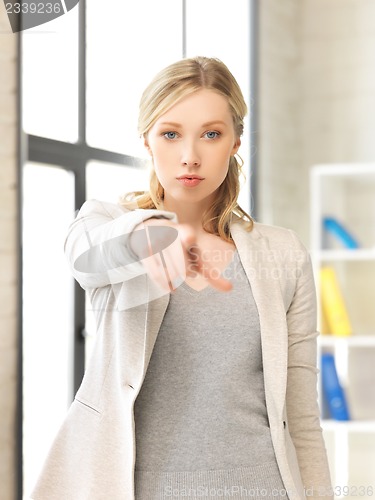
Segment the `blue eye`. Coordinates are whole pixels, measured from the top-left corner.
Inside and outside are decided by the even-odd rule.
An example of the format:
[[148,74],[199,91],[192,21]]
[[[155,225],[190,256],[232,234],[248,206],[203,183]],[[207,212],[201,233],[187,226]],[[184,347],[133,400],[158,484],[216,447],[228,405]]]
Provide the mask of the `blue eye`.
[[167,139],[171,140],[176,139],[177,135],[177,133],[175,132],[167,132],[162,135]]
[[211,139],[211,140],[213,139],[217,139],[215,138],[219,137],[220,133],[215,131],[209,131],[204,134],[206,138]]

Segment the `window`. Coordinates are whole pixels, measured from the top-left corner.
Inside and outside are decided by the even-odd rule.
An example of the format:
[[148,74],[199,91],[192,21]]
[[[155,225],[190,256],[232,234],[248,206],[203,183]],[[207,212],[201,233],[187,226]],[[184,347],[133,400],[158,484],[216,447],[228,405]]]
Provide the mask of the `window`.
[[68,272],[63,252],[63,237],[74,212],[74,177],[72,173],[54,166],[28,163],[23,168],[23,301],[22,309],[23,321],[23,360],[24,456],[27,460],[24,475],[26,489],[32,486],[31,482],[41,466],[53,438],[73,396],[72,371],[73,327],[73,281]]
[[78,33],[78,9],[74,8],[71,12],[52,21],[45,25],[27,30],[21,38],[22,42],[22,76],[23,80],[22,93],[23,112],[22,117],[24,129],[27,133],[35,135],[73,143],[78,141]]
[[140,0],[129,2],[122,0],[110,0],[104,9],[102,2],[88,2],[87,7],[87,141],[92,146],[140,157],[144,156],[143,146],[137,135],[137,125],[138,103],[144,88],[158,70],[182,57],[182,0]]

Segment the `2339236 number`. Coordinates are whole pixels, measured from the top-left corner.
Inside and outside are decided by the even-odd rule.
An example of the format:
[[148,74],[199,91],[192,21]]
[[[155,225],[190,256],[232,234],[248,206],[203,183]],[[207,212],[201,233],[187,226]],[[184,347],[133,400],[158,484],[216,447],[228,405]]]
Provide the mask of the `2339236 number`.
[[362,485],[356,486],[351,486],[348,485],[344,486],[334,486],[334,494],[340,497],[348,497],[346,496],[355,497],[361,497],[368,498],[374,495],[374,490],[373,486],[366,486]]
[[58,3],[47,2],[49,3],[34,2],[28,3],[24,2],[16,3],[11,3],[6,3],[6,8],[7,14],[21,14],[19,13],[28,14],[56,14],[60,13],[62,9],[62,4]]

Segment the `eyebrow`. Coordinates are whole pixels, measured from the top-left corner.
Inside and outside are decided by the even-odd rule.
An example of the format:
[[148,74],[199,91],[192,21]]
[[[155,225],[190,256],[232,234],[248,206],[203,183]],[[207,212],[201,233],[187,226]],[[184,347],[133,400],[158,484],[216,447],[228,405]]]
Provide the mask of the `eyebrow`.
[[[202,127],[207,127],[209,126],[218,124],[226,126],[227,125],[224,121],[220,120],[213,120],[202,124]],[[163,126],[173,126],[171,127],[181,128],[182,126],[181,124],[174,122],[162,122],[158,125]]]

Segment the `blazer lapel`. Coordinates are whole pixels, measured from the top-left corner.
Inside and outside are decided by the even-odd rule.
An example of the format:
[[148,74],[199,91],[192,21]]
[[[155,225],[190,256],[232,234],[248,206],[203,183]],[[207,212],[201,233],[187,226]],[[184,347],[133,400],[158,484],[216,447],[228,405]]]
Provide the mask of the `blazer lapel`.
[[279,281],[277,262],[275,262],[275,249],[270,250],[268,238],[264,237],[255,226],[251,232],[246,232],[238,221],[231,224],[231,233],[250,284],[258,310],[260,324],[266,400],[269,416],[277,418],[281,423],[286,391],[287,365],[287,349],[288,343],[286,319],[286,315],[283,303]]
[[[159,330],[165,314],[170,298],[170,293],[166,291],[159,292],[161,291],[151,279],[148,279],[148,291],[149,301],[147,302],[146,321],[144,335],[144,349],[143,356],[144,362],[143,366],[142,381],[146,373],[147,369]],[[155,297],[159,297],[156,300]]]

